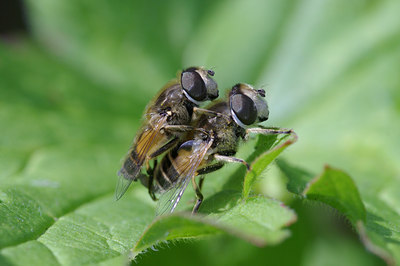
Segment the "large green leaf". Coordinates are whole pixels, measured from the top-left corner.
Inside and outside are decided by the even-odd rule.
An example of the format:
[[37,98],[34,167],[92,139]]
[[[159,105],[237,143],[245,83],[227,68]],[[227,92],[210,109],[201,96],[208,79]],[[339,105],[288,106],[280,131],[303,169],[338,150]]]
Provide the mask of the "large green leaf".
[[263,265],[267,262],[276,262],[282,265],[362,265],[386,265],[371,253],[366,253],[364,247],[358,243],[358,239],[353,230],[338,226],[343,219],[335,214],[328,208],[303,208],[304,204],[300,201],[296,201],[292,206],[300,219],[290,227],[292,236],[279,245],[275,246],[257,247],[239,239],[224,235],[205,238],[201,241],[192,241],[178,242],[171,245],[163,245],[155,251],[149,251],[138,256],[136,260],[139,265],[159,265],[171,261],[176,265],[186,265],[190,263],[196,265]]
[[135,250],[139,251],[166,240],[171,240],[179,238],[190,238],[214,234],[222,232],[226,232],[244,239],[256,245],[261,246],[268,244],[275,244],[280,242],[290,234],[287,229],[282,229],[282,227],[292,224],[296,219],[294,212],[287,208],[283,208],[280,202],[260,197],[254,197],[245,200],[236,205],[231,209],[208,215],[208,217],[182,215],[171,215],[159,218],[152,223],[135,246]]
[[[36,40],[40,40],[40,47],[20,42],[0,46],[0,129],[0,187],[1,225],[1,245],[8,246],[1,251],[0,260],[12,263],[63,261],[75,249],[59,248],[52,242],[56,234],[69,226],[72,217],[85,208],[111,199],[116,170],[137,128],[141,112],[152,95],[183,66],[198,65],[215,66],[217,80],[223,89],[240,81],[266,87],[271,114],[269,123],[292,128],[299,134],[299,142],[286,153],[287,161],[308,169],[289,182],[288,188],[299,194],[309,182],[307,172],[318,173],[323,165],[327,163],[345,171],[354,181],[366,212],[366,223],[357,228],[366,247],[389,260],[399,262],[400,200],[397,189],[400,185],[399,175],[400,145],[398,141],[400,105],[400,77],[397,72],[400,67],[399,3],[395,1],[279,1],[213,1],[191,2],[178,0],[144,3],[136,1],[62,1],[28,0],[27,14]],[[231,166],[207,177],[204,188],[205,201],[200,211],[205,215],[215,210],[232,211],[237,202],[229,196],[242,191],[245,169]],[[104,239],[108,239],[106,217],[100,219],[97,226],[81,213],[75,219],[91,225],[94,245],[79,233],[80,247],[86,243],[92,250],[85,259],[97,258],[96,250],[105,264],[125,260],[115,242],[110,241],[109,258],[104,255]],[[134,214],[139,205],[147,204],[146,211],[154,207],[143,189],[136,189],[126,197],[128,211]],[[254,142],[250,141],[236,156],[252,160],[266,150],[259,150],[252,154]],[[120,241],[127,251],[139,238],[129,227],[125,241]],[[142,231],[153,220],[145,213],[137,228]],[[192,203],[185,205],[193,195],[189,191],[181,203],[182,209],[189,209]],[[277,173],[271,168],[262,175],[268,177]],[[26,254],[25,259],[15,260],[15,254]],[[254,191],[259,192],[260,182],[254,182]],[[317,265],[321,258],[309,256]],[[45,238],[50,248],[39,241]],[[63,250],[57,257],[53,250]],[[75,263],[73,255],[67,259]],[[310,248],[311,254],[319,250]]]

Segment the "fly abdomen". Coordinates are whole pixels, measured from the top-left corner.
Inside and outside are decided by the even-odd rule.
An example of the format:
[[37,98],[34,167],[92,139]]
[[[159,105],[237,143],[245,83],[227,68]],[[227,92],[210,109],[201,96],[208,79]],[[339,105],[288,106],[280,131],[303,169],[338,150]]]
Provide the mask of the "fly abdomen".
[[164,191],[169,189],[175,185],[178,179],[179,175],[178,171],[175,168],[173,163],[172,162],[171,153],[168,153],[162,160],[154,175],[156,190],[161,191],[159,190]]
[[138,164],[136,154],[134,150],[132,150],[129,154],[129,155],[125,160],[123,165],[119,172],[119,173],[123,175],[125,179],[134,180],[136,181],[139,173],[140,172],[141,164]]
[[154,177],[156,186],[158,191],[163,191],[167,190],[172,187],[173,183],[167,174],[170,167],[171,167],[171,163],[167,155],[162,160],[160,166],[158,167]]
[[180,182],[180,179],[183,178],[183,173],[187,173],[192,166],[190,153],[191,154],[194,142],[191,140],[184,143],[172,150],[165,156],[163,158],[159,167],[158,167],[154,177],[156,181],[156,186],[159,186],[159,189],[163,190],[167,190],[173,187]]

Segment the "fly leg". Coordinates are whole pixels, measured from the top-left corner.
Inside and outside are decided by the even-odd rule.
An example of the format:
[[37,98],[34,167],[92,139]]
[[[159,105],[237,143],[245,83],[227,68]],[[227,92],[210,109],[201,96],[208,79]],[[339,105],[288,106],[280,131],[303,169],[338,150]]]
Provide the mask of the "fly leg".
[[197,173],[197,175],[201,175],[199,180],[199,184],[197,185],[195,182],[194,176],[192,179],[192,183],[196,193],[197,199],[197,201],[193,209],[192,213],[196,213],[198,210],[202,202],[203,198],[201,191],[204,181],[204,176],[202,175],[213,172],[223,167],[224,163],[223,162],[219,162],[214,164],[203,168],[198,170]]
[[173,132],[185,132],[196,131],[201,133],[207,136],[209,135],[204,129],[200,128],[196,128],[191,126],[185,125],[167,125],[163,127],[162,130]]
[[283,129],[265,128],[249,128],[246,130],[246,134],[252,133],[268,135],[275,134],[289,134],[293,133],[293,130],[291,129]]
[[[161,133],[162,131],[175,132],[179,132],[183,133],[184,132],[197,131],[201,133],[205,136],[206,136],[210,135],[203,129],[199,128],[195,128],[191,126],[183,125],[167,125],[161,128]],[[147,160],[150,160],[160,155],[168,150],[178,143],[179,139],[178,137],[175,137],[168,142],[163,146],[148,156]]]
[[195,113],[200,114],[204,114],[212,116],[221,117],[225,118],[225,120],[229,123],[231,122],[231,118],[228,116],[224,114],[217,112],[201,108],[195,107],[193,109],[194,114]]
[[150,167],[147,161],[146,167],[146,171],[148,175],[149,179],[148,180],[148,192],[151,197],[154,200],[152,201],[157,201],[157,199],[154,192],[153,182],[154,180],[154,171],[157,165],[157,160],[154,160],[154,163],[153,168],[150,168]]
[[246,166],[247,170],[250,171],[250,166],[247,162],[242,159],[228,156],[218,155],[220,154],[215,154],[214,157],[217,161],[219,161],[233,163],[240,163]]
[[198,184],[199,187],[200,192],[201,191],[203,184],[204,180],[204,176],[200,176],[199,181],[199,186]]
[[246,140],[249,138],[249,134],[252,133],[267,135],[280,134],[290,134],[294,133],[294,131],[290,129],[281,129],[269,128],[265,128],[259,127],[261,128],[250,128],[246,129],[246,133],[244,137],[245,141]]
[[[224,162],[221,161],[216,163],[202,168],[197,171],[197,174],[200,175],[204,175],[215,171],[218,170],[224,166]],[[201,183],[202,182],[201,180],[203,179],[200,179]],[[199,184],[200,186],[200,183]]]
[[[167,125],[161,128],[162,131],[176,132],[180,132],[182,133],[184,132],[197,131],[203,134],[205,137],[210,135],[203,129],[199,128],[195,128],[191,126],[183,125]],[[179,139],[180,138],[176,137],[172,139],[167,143],[156,151],[149,155],[147,159],[148,160],[152,159],[160,155],[171,148],[178,143]]]
[[200,181],[199,186],[196,184],[195,180],[195,176],[193,176],[192,179],[192,184],[196,194],[197,200],[192,211],[192,214],[197,213],[200,206],[203,200],[203,196],[200,190],[201,190],[200,183],[202,183],[202,181]]

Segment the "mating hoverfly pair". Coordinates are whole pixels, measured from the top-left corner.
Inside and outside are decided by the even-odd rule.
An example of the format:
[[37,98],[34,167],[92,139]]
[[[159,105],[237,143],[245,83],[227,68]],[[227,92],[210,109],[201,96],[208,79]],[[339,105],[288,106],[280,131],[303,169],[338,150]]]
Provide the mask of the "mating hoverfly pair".
[[[145,111],[145,122],[137,135],[120,171],[115,195],[117,200],[125,193],[132,181],[139,181],[148,188],[149,193],[153,200],[157,200],[155,193],[161,194],[161,199],[157,209],[157,214],[173,212],[181,198],[187,186],[191,182],[196,193],[197,200],[192,212],[197,212],[203,200],[201,189],[205,174],[218,170],[227,162],[242,163],[250,171],[250,166],[244,160],[233,157],[237,150],[240,139],[245,139],[247,135],[252,132],[262,134],[290,134],[291,130],[281,130],[262,128],[251,128],[250,126],[268,119],[269,111],[265,98],[265,91],[253,89],[250,85],[240,83],[233,86],[226,99],[212,104],[206,109],[198,108],[202,102],[216,99],[218,95],[217,83],[213,79],[214,71],[196,67],[191,67],[178,74],[178,78],[166,84]],[[196,176],[201,176],[198,185],[195,180]],[[166,154],[159,161],[158,158],[164,153]],[[145,166],[145,173],[140,170]],[[150,161],[154,162],[151,168]]]

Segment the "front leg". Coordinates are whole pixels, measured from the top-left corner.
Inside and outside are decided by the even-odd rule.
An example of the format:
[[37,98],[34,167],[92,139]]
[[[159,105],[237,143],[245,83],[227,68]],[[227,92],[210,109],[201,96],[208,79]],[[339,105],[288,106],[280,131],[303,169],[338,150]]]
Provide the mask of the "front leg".
[[232,122],[230,116],[228,116],[224,114],[217,112],[206,109],[195,107],[193,109],[193,112],[199,114],[203,114],[211,116],[219,117],[219,118],[223,117],[226,121],[228,123]]
[[201,128],[196,128],[191,126],[185,125],[167,125],[163,127],[160,129],[169,132],[178,132],[183,133],[185,132],[196,131],[208,136],[209,135],[208,132]]
[[214,158],[218,161],[233,163],[240,163],[246,166],[247,170],[249,171],[251,170],[250,166],[245,160],[238,158],[227,156],[220,155],[215,153]]
[[252,133],[268,135],[275,134],[290,134],[294,131],[291,129],[283,129],[265,128],[250,128],[246,129],[246,131],[247,134]]
[[283,134],[292,134],[294,131],[291,129],[284,129],[266,128],[248,128],[247,130],[246,128],[246,133],[244,137],[245,140],[247,140],[249,136],[250,133],[262,134],[264,135]]

